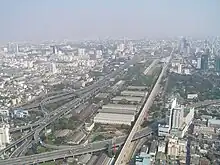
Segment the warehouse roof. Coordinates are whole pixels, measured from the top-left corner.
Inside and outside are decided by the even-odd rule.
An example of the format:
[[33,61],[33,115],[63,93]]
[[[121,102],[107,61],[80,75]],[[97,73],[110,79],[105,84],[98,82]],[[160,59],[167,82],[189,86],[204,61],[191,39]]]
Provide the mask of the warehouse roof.
[[138,90],[144,90],[148,88],[145,86],[128,86],[127,89],[133,90],[137,89]]
[[121,95],[126,96],[137,96],[141,97],[145,96],[145,93],[147,92],[141,91],[134,91],[124,90],[126,91],[122,91],[121,94]]
[[124,96],[117,96],[112,99],[114,101],[118,101],[125,100],[133,102],[141,102],[142,98],[143,97],[138,97]]
[[103,105],[102,108],[105,109],[103,108],[112,109],[120,109],[133,110],[133,111],[137,110],[137,106],[136,105],[122,104],[106,104],[108,105]]
[[95,117],[96,120],[100,119],[103,120],[103,119],[106,120],[119,121],[117,120],[123,121],[121,120],[126,121],[134,121],[134,115],[123,114],[119,114],[105,113],[98,113]]
[[108,98],[109,94],[110,93],[99,93],[94,97],[99,98]]
[[209,124],[220,125],[220,120],[213,119],[209,119],[208,122]]
[[122,114],[132,114],[132,115],[136,114],[136,110],[132,110],[122,109],[114,109],[108,108],[105,108],[97,110],[102,113],[107,113]]

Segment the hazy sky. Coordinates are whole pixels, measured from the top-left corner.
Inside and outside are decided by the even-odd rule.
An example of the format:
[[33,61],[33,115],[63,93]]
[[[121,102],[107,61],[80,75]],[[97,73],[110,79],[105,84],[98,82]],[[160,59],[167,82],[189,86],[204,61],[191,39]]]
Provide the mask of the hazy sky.
[[100,37],[113,37],[111,38],[126,36],[130,38],[150,37],[183,36],[195,36],[220,35],[220,0],[0,0],[0,41],[7,41],[11,40],[16,41],[33,40],[66,39],[92,39]]

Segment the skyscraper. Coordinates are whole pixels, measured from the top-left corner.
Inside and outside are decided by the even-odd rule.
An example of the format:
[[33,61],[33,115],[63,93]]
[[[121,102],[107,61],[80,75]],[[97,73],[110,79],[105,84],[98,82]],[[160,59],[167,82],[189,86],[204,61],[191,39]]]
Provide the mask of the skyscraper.
[[83,48],[78,48],[78,56],[81,56],[79,57],[84,56],[85,56],[85,49]]
[[57,54],[58,51],[56,46],[52,46],[51,45],[53,54]]
[[178,129],[182,126],[183,122],[183,108],[181,107],[179,107],[172,110],[173,111],[172,116],[172,129]]
[[186,38],[183,37],[181,40],[180,45],[180,53],[184,53],[185,54],[187,50],[187,42]]
[[215,62],[215,70],[218,72],[220,72],[220,57],[216,57]]
[[197,58],[197,69],[201,69],[201,58]]
[[181,74],[182,72],[182,64],[178,64],[178,69],[177,70],[178,74]]
[[56,74],[57,72],[56,64],[54,63],[52,63],[51,66],[51,70],[52,74]]
[[208,70],[208,55],[207,54],[203,54],[201,57],[201,69],[204,71]]

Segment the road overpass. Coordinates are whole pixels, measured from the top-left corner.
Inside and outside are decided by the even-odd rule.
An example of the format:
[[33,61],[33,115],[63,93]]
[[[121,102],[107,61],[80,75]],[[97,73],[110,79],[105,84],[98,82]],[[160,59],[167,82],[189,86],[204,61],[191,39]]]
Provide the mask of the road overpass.
[[[58,118],[64,115],[69,113],[72,109],[71,108],[75,108],[86,101],[87,100],[98,93],[100,90],[108,86],[109,84],[109,80],[117,75],[122,73],[123,71],[124,73],[124,69],[128,67],[132,64],[136,63],[137,59],[138,61],[140,59],[136,56],[131,60],[129,61],[124,65],[115,71],[114,71],[108,75],[107,75],[103,78],[99,80],[95,83],[79,92],[78,94],[85,93],[87,93],[86,94],[79,98],[78,98],[72,102],[64,104],[64,105],[52,112],[48,115],[47,114],[39,124],[39,126],[32,131],[27,134],[9,145],[4,149],[0,151],[0,155],[1,155],[12,149],[12,148],[17,148],[18,145],[23,142],[30,137],[33,136],[36,142],[39,141],[39,135],[41,131]],[[19,146],[20,150],[26,149],[24,148],[28,146],[27,144],[25,147],[20,147]],[[45,109],[44,104],[43,103],[41,107],[43,111]],[[34,125],[29,125],[29,129],[30,128]],[[16,152],[20,152],[17,149],[16,150]]]
[[125,165],[127,162],[127,158],[126,156],[128,152],[131,145],[132,140],[135,134],[140,128],[140,126],[143,122],[143,120],[150,107],[153,103],[154,99],[155,98],[157,94],[159,89],[160,89],[160,83],[162,79],[164,74],[165,74],[171,59],[173,51],[172,50],[170,57],[169,62],[164,64],[163,68],[152,90],[148,97],[148,98],[137,119],[125,142],[125,143],[122,148],[119,154],[117,159],[116,160],[115,165]]
[[[91,153],[99,151],[106,150],[107,149],[109,144],[111,144],[112,140],[113,139],[109,139],[103,141],[91,143],[84,145],[80,145],[69,147],[67,148],[44,153],[32,155],[30,156],[23,156],[21,157],[8,159],[4,160],[0,160],[0,165],[21,165],[28,164],[39,163],[47,161],[52,161],[57,159],[61,159],[69,157],[71,157],[88,153]],[[132,140],[137,140],[144,137],[151,135],[154,132],[149,128],[147,127],[141,130],[136,133]],[[114,138],[114,144],[117,146],[119,146],[123,144],[126,138],[126,136],[122,136],[120,137]]]
[[206,106],[214,104],[216,104],[220,103],[220,99],[215,99],[217,100],[207,100],[198,102],[188,106],[191,107],[197,108]]

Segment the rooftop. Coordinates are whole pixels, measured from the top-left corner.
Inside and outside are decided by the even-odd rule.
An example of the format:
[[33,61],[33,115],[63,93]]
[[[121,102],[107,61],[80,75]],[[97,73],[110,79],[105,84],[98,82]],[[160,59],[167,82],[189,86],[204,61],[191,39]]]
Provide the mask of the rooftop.
[[143,90],[147,89],[147,87],[145,86],[128,86],[127,89],[134,90],[134,89]]
[[111,100],[116,101],[120,101],[125,100],[133,102],[141,102],[142,98],[143,97],[138,97],[124,96],[117,96],[115,97]]
[[108,113],[123,114],[129,114],[133,115],[136,114],[136,110],[122,109],[114,109],[108,108],[105,108],[97,110],[102,113]]
[[98,113],[95,117],[96,119],[100,119],[104,120],[102,119],[109,120],[118,120],[133,121],[134,119],[134,115],[122,114],[124,115],[120,114],[106,113]]
[[108,105],[103,105],[102,108],[105,109],[103,108],[112,109],[123,109],[135,111],[137,108],[137,106],[136,105],[122,104],[106,104]]
[[133,96],[137,96],[141,97],[145,96],[145,92],[141,91],[132,91],[124,90],[126,91],[122,91],[121,94],[121,95],[126,96],[130,96],[128,95]]
[[220,120],[212,119],[210,119],[209,118],[208,123],[213,124],[220,125]]

